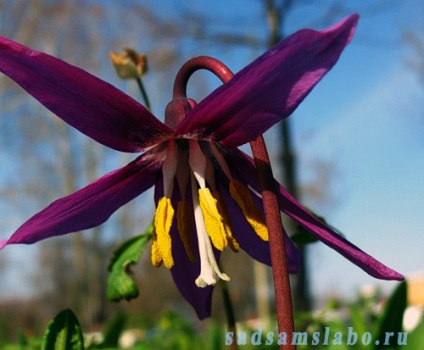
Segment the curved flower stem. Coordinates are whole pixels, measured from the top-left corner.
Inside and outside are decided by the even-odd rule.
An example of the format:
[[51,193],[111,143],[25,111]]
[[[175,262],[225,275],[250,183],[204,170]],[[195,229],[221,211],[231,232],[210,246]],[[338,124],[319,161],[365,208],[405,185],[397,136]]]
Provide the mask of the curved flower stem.
[[262,199],[264,207],[266,224],[269,232],[269,237],[272,268],[274,280],[274,286],[276,303],[278,327],[279,332],[286,332],[287,336],[287,345],[281,345],[279,349],[296,349],[295,345],[291,345],[291,339],[294,329],[293,311],[289,276],[285,251],[285,245],[283,233],[283,228],[276,192],[275,184],[270,163],[263,136],[259,136],[256,140],[250,143],[262,191]]
[[138,86],[141,92],[146,108],[150,111],[151,111],[151,107],[149,99],[143,84],[141,78],[139,77],[137,77],[136,80]]
[[[269,232],[269,242],[273,274],[278,325],[278,331],[287,333],[287,345],[281,345],[279,349],[296,349],[296,345],[291,345],[291,340],[294,330],[293,310],[292,305],[290,285],[282,223],[276,193],[275,183],[272,172],[271,166],[265,144],[262,135],[254,141],[250,143],[262,191],[262,199],[264,207],[266,224]],[[224,83],[228,82],[233,76],[232,71],[221,62],[213,58],[204,56],[200,56],[192,59],[185,63],[179,71],[175,80],[173,93],[174,99],[182,98],[186,98],[186,91],[187,83],[191,75],[197,70],[202,69],[206,69],[214,73]]]
[[[234,312],[233,307],[228,288],[226,283],[221,283],[221,288],[224,305],[225,312],[227,317],[227,326],[228,332],[233,332],[234,336],[236,336],[236,324]],[[239,348],[238,347],[236,339],[235,337],[234,340],[231,345],[230,348],[232,350],[236,350]]]
[[173,98],[186,98],[186,89],[188,81],[191,75],[196,71],[201,69],[205,69],[210,71],[213,73],[224,83],[228,82],[234,75],[228,67],[218,60],[214,58],[206,56],[199,56],[193,58],[188,61],[182,66],[178,72],[174,83],[173,94]]

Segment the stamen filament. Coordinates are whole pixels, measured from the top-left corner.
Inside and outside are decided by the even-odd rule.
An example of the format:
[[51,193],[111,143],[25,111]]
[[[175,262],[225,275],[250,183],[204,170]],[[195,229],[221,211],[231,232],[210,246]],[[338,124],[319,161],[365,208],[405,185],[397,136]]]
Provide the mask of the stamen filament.
[[229,180],[232,180],[233,178],[229,167],[224,157],[220,151],[219,150],[215,143],[211,142],[209,144],[211,148],[213,155],[217,161],[222,170]]
[[233,199],[237,202],[247,220],[256,233],[262,240],[267,241],[269,240],[268,234],[268,230],[263,215],[255,205],[252,198],[248,188],[237,180],[233,179],[230,183],[230,194]]
[[192,262],[196,260],[195,255],[193,249],[191,245],[191,235],[194,222],[193,223],[193,218],[189,202],[186,200],[182,200],[178,202],[177,213],[177,226],[179,234],[184,246],[186,252],[189,258]]
[[173,190],[174,184],[174,180],[176,173],[177,165],[177,161],[175,144],[174,140],[170,140],[168,145],[168,149],[167,156],[162,166],[164,193],[165,197],[171,198]]
[[206,183],[205,179],[207,167],[207,161],[206,157],[203,153],[198,142],[194,140],[189,140],[189,164],[192,171],[201,189],[206,189]]
[[189,182],[190,176],[189,166],[188,161],[188,151],[187,147],[182,147],[176,142],[177,155],[177,159],[178,165],[176,171],[176,176],[178,185],[180,192],[182,198],[185,199],[187,190],[187,186]]

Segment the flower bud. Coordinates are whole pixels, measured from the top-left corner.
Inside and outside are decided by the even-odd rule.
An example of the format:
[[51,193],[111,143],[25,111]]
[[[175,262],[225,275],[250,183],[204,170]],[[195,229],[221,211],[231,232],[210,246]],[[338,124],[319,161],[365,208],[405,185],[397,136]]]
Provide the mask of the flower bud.
[[119,77],[123,79],[135,79],[139,78],[146,73],[147,69],[147,58],[145,54],[139,54],[134,50],[129,48],[125,48],[123,53],[110,52],[109,56],[112,63]]

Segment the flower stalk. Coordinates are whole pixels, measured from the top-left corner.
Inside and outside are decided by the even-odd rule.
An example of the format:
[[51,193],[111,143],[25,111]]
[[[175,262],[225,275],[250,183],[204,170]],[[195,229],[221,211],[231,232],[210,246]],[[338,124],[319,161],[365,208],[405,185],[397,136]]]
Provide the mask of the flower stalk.
[[268,154],[263,137],[259,136],[256,140],[250,143],[262,191],[262,199],[264,207],[265,218],[269,234],[269,242],[273,275],[278,326],[279,332],[285,332],[288,336],[288,345],[281,344],[280,349],[296,349],[295,345],[291,345],[291,337],[294,331],[293,309],[292,304],[290,284],[283,233],[283,227],[277,197],[275,193],[276,187]]
[[[228,332],[232,332],[236,335],[236,322],[232,303],[229,291],[226,283],[221,283],[222,299],[223,297],[224,309],[226,314],[227,320],[227,326]],[[237,350],[238,348],[237,341],[233,341],[230,347],[231,350]]]
[[149,111],[151,111],[151,105],[147,94],[142,81],[140,77],[138,77],[135,79],[142,95],[144,102],[144,104]]

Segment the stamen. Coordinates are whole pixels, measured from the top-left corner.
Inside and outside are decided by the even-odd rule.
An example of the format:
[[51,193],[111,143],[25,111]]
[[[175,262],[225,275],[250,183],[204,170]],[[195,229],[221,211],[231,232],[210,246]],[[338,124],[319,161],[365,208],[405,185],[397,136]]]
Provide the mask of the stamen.
[[248,188],[235,179],[230,181],[229,189],[231,197],[237,202],[247,220],[256,233],[262,240],[267,241],[269,240],[268,235],[268,231],[266,226],[265,221],[260,211],[255,205],[252,198]]
[[212,195],[210,191],[206,186],[205,176],[206,177],[208,162],[206,157],[203,153],[197,141],[190,140],[189,147],[190,147],[189,164],[198,183],[199,183],[200,189],[198,190],[201,210],[203,214],[203,218],[206,231],[210,237],[214,246],[219,250],[222,251],[226,248],[228,244],[223,219],[217,208],[217,200]]
[[153,229],[152,236],[151,257],[151,261],[153,266],[155,267],[159,267],[162,265],[163,261],[160,252],[157,240],[157,235],[155,229]]
[[215,143],[211,142],[209,144],[212,150],[213,155],[217,161],[222,170],[229,180],[232,180],[233,178],[229,167],[224,157],[220,151],[219,150]]
[[154,231],[155,233],[152,246],[152,264],[157,267],[163,262],[168,269],[173,268],[174,262],[172,255],[172,242],[170,234],[174,212],[170,199],[162,196],[159,201],[157,207],[154,220]]
[[177,161],[178,165],[176,171],[176,176],[181,196],[184,200],[187,190],[187,186],[189,182],[190,174],[188,159],[189,154],[188,151],[188,142],[181,142],[182,141],[188,141],[186,140],[179,140],[180,142],[176,142],[177,157]]
[[205,175],[208,186],[212,191],[216,191],[215,171],[215,167],[210,158],[209,157],[205,158],[207,159],[206,173]]
[[200,205],[202,211],[206,229],[206,231],[210,237],[214,246],[219,250],[222,251],[227,247],[228,243],[226,232],[224,225],[224,220],[218,210],[217,204],[217,200],[213,197],[209,189],[205,187],[205,189],[198,189]]
[[192,192],[196,230],[197,234],[199,251],[201,267],[200,274],[195,282],[198,287],[205,287],[209,285],[213,285],[217,282],[216,277],[217,276],[222,279],[228,281],[229,277],[220,271],[216,261],[210,241],[206,231],[203,215],[200,206],[196,182],[193,174],[191,178],[192,188]]
[[172,242],[170,232],[174,215],[174,210],[172,206],[170,198],[172,196],[177,165],[176,149],[174,140],[170,140],[168,144],[166,158],[163,163],[162,168],[163,179],[164,195],[158,202],[155,214],[154,223],[154,232],[151,250],[151,257],[152,263],[155,267],[159,267],[163,263],[169,269],[173,267],[174,263],[172,255]]
[[196,260],[195,255],[193,249],[191,245],[191,235],[194,222],[193,223],[193,218],[189,202],[186,200],[182,200],[178,202],[177,213],[177,217],[178,231],[181,239],[184,245],[185,250],[189,258],[192,262]]
[[226,238],[227,238],[229,247],[230,247],[233,252],[238,252],[240,248],[239,244],[235,238],[233,237],[231,225],[230,218],[226,204],[222,198],[222,197],[219,192],[216,191],[212,193],[213,197],[217,200],[217,208],[223,219],[224,226]]
[[168,149],[167,156],[162,166],[163,179],[164,191],[164,197],[171,198],[173,190],[174,182],[175,174],[176,176],[177,162],[175,144],[174,140],[171,140],[168,145]]
[[189,140],[189,164],[192,171],[201,189],[206,189],[206,183],[205,179],[207,166],[207,161],[206,157],[203,153],[197,141],[193,140]]

